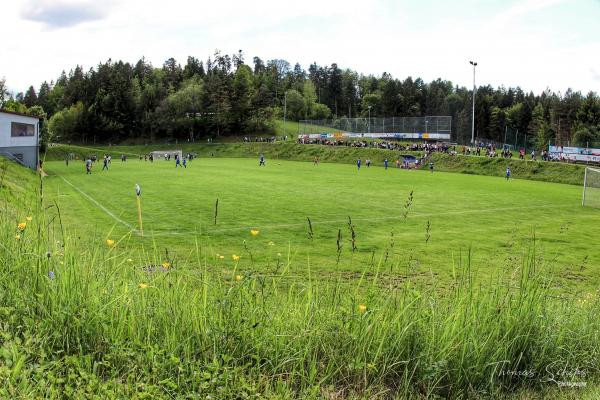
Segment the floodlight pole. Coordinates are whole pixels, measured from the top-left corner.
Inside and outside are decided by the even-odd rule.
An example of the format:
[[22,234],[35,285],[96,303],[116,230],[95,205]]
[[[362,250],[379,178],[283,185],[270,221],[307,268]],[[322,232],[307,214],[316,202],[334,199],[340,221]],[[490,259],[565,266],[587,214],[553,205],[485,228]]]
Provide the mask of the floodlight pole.
[[368,107],[368,133],[370,133],[370,127],[371,119],[370,115],[372,106],[370,104]]
[[472,107],[472,127],[471,144],[473,145],[475,141],[475,131],[474,127],[475,121],[475,99],[476,93],[475,72],[475,67],[477,66],[477,62],[471,61],[469,61],[470,63],[473,67],[473,93],[472,98],[473,96]]
[[286,134],[286,122],[287,104],[287,91],[285,91],[284,94],[284,118],[283,129],[284,137]]

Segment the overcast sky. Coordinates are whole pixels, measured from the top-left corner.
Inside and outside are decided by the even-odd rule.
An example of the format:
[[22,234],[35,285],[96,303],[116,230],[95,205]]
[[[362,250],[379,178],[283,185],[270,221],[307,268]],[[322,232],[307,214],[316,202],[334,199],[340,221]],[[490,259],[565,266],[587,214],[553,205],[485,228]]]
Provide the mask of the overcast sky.
[[413,0],[308,0],[293,2],[269,0],[242,1],[138,0],[2,0],[0,31],[0,76],[5,78],[12,91],[25,91],[32,83],[37,89],[43,80],[55,80],[63,69],[67,72],[79,63],[86,70],[109,58],[135,62],[143,56],[158,67],[169,57],[175,57],[183,66],[189,54],[204,60],[216,50],[231,54],[243,49],[248,65],[256,55],[265,60],[282,57],[292,64],[299,62],[305,70],[314,60],[321,66],[336,62],[342,68],[351,68],[361,73],[379,75],[385,71],[402,80],[409,75],[429,81],[439,77],[460,85],[472,86],[472,71],[468,60],[477,60],[477,83],[518,87],[538,93],[547,88],[562,92],[569,88],[586,92],[592,90],[600,93],[600,0],[457,0],[451,1]]

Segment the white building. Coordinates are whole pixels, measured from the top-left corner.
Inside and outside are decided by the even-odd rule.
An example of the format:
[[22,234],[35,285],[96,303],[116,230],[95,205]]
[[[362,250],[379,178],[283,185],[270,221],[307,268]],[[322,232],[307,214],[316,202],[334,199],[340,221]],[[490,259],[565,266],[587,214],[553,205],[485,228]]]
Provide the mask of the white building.
[[39,133],[39,118],[15,112],[0,110],[0,155],[19,162],[33,169],[37,169],[38,163]]

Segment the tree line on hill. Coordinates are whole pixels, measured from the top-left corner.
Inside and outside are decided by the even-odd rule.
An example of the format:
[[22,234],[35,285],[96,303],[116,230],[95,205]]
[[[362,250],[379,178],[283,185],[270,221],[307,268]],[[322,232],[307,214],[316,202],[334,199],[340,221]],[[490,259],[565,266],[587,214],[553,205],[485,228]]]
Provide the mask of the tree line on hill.
[[[205,63],[191,55],[183,66],[171,57],[157,68],[143,58],[134,64],[110,60],[86,71],[78,65],[67,74],[63,72],[56,81],[44,82],[37,91],[32,85],[25,93],[8,94],[4,80],[0,80],[0,108],[48,117],[49,132],[62,142],[95,143],[119,142],[132,139],[150,141],[167,139],[192,140],[208,137],[274,132],[274,120],[283,117],[284,109],[289,120],[367,117],[370,107],[372,117],[444,115],[453,116],[452,135],[458,142],[470,137],[472,90],[441,79],[427,83],[419,78],[397,79],[385,72],[380,76],[364,75],[337,65],[323,66],[312,63],[307,70],[280,59],[264,61],[257,56],[247,65],[242,50],[231,56],[217,50]],[[539,95],[516,88],[496,88],[487,85],[476,88],[475,127],[477,137],[504,143],[507,131],[527,134],[533,144],[542,147],[549,143],[579,145],[600,142],[600,97],[594,91],[584,94],[570,90],[559,94],[548,89]]]

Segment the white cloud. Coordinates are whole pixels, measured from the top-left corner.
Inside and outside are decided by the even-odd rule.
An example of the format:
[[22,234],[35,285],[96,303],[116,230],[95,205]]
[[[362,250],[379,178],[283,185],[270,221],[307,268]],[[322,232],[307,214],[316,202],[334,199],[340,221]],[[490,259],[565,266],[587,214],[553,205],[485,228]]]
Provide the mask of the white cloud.
[[509,7],[504,11],[497,15],[494,22],[498,24],[504,24],[513,21],[517,18],[534,13],[564,2],[567,0],[524,0],[526,1],[521,1]]
[[99,2],[92,0],[28,0],[23,5],[19,16],[24,19],[42,23],[49,28],[62,28],[74,26],[85,22],[103,19],[107,14],[111,2]]
[[[18,41],[4,41],[0,63],[0,75],[5,76],[10,87],[23,92],[31,83],[38,87],[43,80],[55,79],[63,69],[68,70],[79,64],[88,69],[109,58],[135,62],[144,55],[157,67],[170,56],[183,63],[189,54],[205,60],[216,48],[231,54],[243,49],[248,63],[256,55],[263,59],[282,58],[292,63],[300,62],[305,69],[313,60],[322,65],[334,63],[365,73],[379,74],[386,71],[401,79],[407,76],[420,77],[427,81],[440,77],[470,87],[472,77],[468,59],[478,60],[477,82],[520,87],[538,92],[548,87],[562,91],[569,87],[583,91],[600,90],[599,81],[592,71],[600,64],[600,28],[591,26],[585,32],[575,23],[550,26],[541,18],[565,5],[563,0],[528,0],[524,2],[493,3],[493,10],[457,2],[441,17],[432,17],[426,0],[421,6],[409,1],[375,0],[308,0],[293,4],[272,0],[214,2],[208,5],[190,0],[172,0],[165,2],[138,0],[113,0],[109,3],[89,0],[30,0],[22,8],[10,2],[3,6],[4,23],[0,25],[0,37],[18,37]],[[581,15],[600,10],[589,2]],[[61,17],[57,10],[72,10]],[[582,7],[581,3],[569,3],[569,7]],[[48,26],[62,28],[48,30]]]

